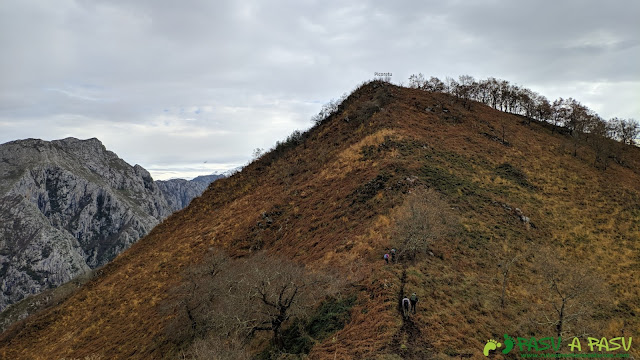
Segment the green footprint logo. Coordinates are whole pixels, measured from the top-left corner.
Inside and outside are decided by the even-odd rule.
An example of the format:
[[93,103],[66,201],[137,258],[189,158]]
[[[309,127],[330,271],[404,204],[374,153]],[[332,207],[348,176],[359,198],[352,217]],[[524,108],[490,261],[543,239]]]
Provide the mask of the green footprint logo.
[[502,344],[493,339],[490,339],[485,346],[483,352],[484,355],[488,357],[489,356],[489,352],[494,350],[502,346]]
[[505,341],[504,339],[505,347],[504,351],[503,349],[502,352],[504,354],[506,354],[510,352],[513,348],[515,344],[515,340],[507,334],[504,334]]

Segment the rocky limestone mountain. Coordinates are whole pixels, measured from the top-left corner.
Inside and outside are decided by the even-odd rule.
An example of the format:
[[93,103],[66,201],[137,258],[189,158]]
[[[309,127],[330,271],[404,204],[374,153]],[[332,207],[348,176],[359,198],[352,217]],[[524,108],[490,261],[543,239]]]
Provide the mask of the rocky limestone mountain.
[[164,218],[188,204],[192,198],[199,195],[207,186],[206,181],[191,182],[174,180],[157,184],[144,168],[138,165],[132,166],[104,147],[98,139],[81,140],[69,138],[50,142],[36,139],[20,140],[0,145],[0,310],[30,295],[51,287],[56,287],[89,270],[104,265],[147,233]]
[[202,194],[209,184],[218,179],[224,177],[224,175],[205,175],[203,176],[199,176],[191,180],[179,179],[174,179],[163,181],[156,181],[156,183],[164,195],[167,202],[172,210],[173,211],[179,210],[185,207],[190,203],[192,199]]

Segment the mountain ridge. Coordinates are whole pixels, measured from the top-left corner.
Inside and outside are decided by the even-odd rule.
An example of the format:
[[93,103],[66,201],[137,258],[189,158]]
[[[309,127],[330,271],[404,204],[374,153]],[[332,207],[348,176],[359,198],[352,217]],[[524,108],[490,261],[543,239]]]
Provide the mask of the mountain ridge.
[[205,191],[209,184],[216,180],[223,178],[225,175],[202,175],[189,180],[181,179],[159,180],[155,182],[159,187],[172,210],[175,211],[179,210],[187,206],[193,198],[197,197]]
[[[306,134],[295,134],[233,176],[216,182],[200,197],[153,229],[151,233],[99,271],[99,275],[64,302],[12,327],[0,336],[0,355],[13,358],[45,358],[49,355],[81,357],[94,355],[112,358],[160,358],[178,355],[163,329],[175,314],[162,315],[159,309],[186,270],[220,247],[234,257],[248,256],[260,249],[286,257],[322,273],[335,268],[357,298],[348,323],[331,337],[313,345],[309,357],[314,359],[363,358],[481,357],[486,340],[503,334],[545,336],[555,330],[529,321],[552,304],[543,298],[545,282],[538,265],[550,260],[536,249],[551,250],[559,262],[596,272],[609,284],[605,294],[608,304],[591,304],[601,315],[590,318],[601,336],[613,337],[638,328],[638,266],[633,257],[639,246],[640,212],[639,149],[618,145],[626,166],[614,164],[605,170],[593,167],[591,148],[581,145],[574,157],[572,139],[534,121],[527,123],[521,116],[505,114],[478,103],[462,104],[449,95],[402,88],[374,81],[357,89],[328,117]],[[398,265],[385,265],[381,255],[402,240],[393,234],[406,198],[417,189],[426,186],[438,192],[449,204],[461,223],[455,235],[432,241],[426,254]],[[398,312],[398,297],[415,291],[419,295],[419,311],[409,322]],[[497,264],[515,264],[507,273]]]
[[[160,188],[141,165],[131,166],[110,151],[96,138],[85,140],[67,138],[53,141],[34,139],[17,140],[0,145],[0,211],[2,232],[0,239],[0,274],[1,282],[0,309],[25,297],[51,287],[57,286],[79,275],[103,265],[140,238],[171,213],[183,207],[194,197],[199,195],[206,187],[205,182],[185,183],[181,189]],[[179,197],[182,202],[169,204],[167,198]]]

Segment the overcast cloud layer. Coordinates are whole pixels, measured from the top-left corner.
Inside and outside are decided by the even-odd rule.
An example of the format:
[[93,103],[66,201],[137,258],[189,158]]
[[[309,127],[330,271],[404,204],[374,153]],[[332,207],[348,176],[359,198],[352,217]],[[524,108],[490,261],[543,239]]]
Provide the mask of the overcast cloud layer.
[[254,148],[268,148],[294,130],[309,128],[311,116],[319,111],[322,104],[353,89],[358,83],[372,78],[374,72],[393,72],[392,82],[407,82],[409,75],[420,72],[442,78],[467,74],[480,78],[492,76],[522,85],[551,98],[574,97],[606,118],[617,117],[640,119],[640,2],[634,0],[526,1],[502,0],[436,1],[180,1],[144,1],[2,0],[0,8],[0,143],[23,138],[57,139],[66,137],[99,138],[107,147],[132,164],[137,163],[150,170],[155,178],[188,177],[229,169],[248,162]]

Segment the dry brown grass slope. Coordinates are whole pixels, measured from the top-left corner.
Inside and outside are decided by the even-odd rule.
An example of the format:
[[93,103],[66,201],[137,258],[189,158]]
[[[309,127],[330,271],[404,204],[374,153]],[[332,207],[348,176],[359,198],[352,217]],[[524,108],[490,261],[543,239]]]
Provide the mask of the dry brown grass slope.
[[[592,321],[598,325],[601,336],[634,336],[640,328],[640,279],[638,260],[640,224],[640,149],[616,144],[625,161],[625,166],[615,164],[605,171],[594,168],[592,151],[583,145],[575,158],[570,137],[539,123],[525,125],[520,117],[499,112],[477,103],[467,110],[448,95],[423,92],[375,82],[358,89],[343,104],[339,112],[298,140],[267,154],[230,178],[217,181],[199,198],[158,226],[147,236],[100,271],[100,275],[63,302],[13,326],[0,337],[1,359],[52,359],[100,356],[104,359],[158,359],[174,351],[163,330],[168,319],[158,311],[169,290],[178,284],[185,268],[202,260],[212,246],[223,247],[237,257],[259,248],[277,252],[319,271],[332,267],[351,280],[359,296],[346,327],[311,350],[310,358],[436,358],[481,357],[486,340],[507,333],[517,336],[552,336],[554,331],[529,322],[542,300],[539,282],[540,249],[548,249],[574,267],[592,268],[608,286]],[[384,266],[380,255],[395,242],[391,237],[398,206],[414,186],[429,186],[439,191],[451,205],[461,222],[457,235],[430,245],[433,256],[423,256],[405,266]],[[399,291],[419,293],[421,306],[411,325],[404,324],[396,308]],[[504,307],[500,306],[502,276],[497,264],[517,257],[510,271]],[[534,226],[525,225],[515,212],[517,206]],[[269,227],[258,226],[265,214],[273,220]]]

